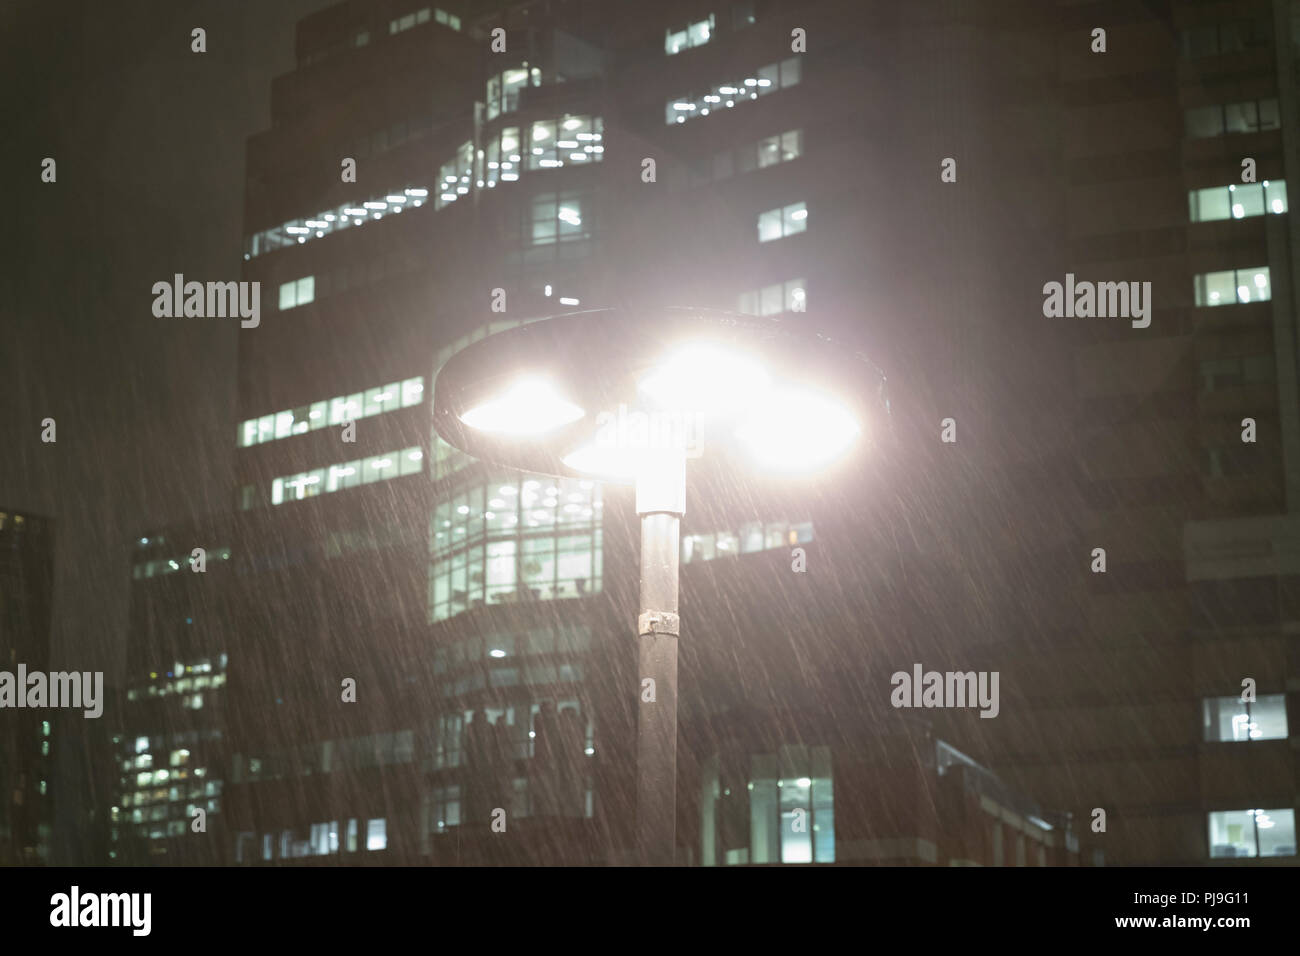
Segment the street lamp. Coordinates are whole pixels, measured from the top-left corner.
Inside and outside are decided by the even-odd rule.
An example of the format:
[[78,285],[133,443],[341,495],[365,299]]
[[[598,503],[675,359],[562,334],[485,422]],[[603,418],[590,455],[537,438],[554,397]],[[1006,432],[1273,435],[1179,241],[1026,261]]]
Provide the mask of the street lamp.
[[693,458],[692,474],[745,474],[755,481],[815,473],[859,446],[874,444],[889,427],[883,374],[859,354],[792,323],[703,309],[657,308],[588,311],[553,317],[492,335],[452,356],[436,377],[433,415],[441,438],[475,458],[529,472],[634,485],[641,530],[638,636],[637,845],[643,864],[672,864],[675,844],[679,534],[685,508],[687,460]]

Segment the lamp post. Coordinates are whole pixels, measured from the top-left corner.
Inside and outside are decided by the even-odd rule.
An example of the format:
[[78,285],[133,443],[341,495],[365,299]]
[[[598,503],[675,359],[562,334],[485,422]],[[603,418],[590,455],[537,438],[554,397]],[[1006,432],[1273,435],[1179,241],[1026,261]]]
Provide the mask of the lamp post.
[[795,325],[713,310],[661,308],[633,310],[598,310],[558,316],[492,335],[455,354],[437,375],[434,398],[435,427],[443,439],[474,457],[532,473],[634,484],[641,534],[638,621],[637,858],[646,865],[672,865],[675,854],[678,610],[680,522],[685,510],[687,459],[707,456],[709,469],[726,474],[742,469],[759,478],[811,471],[844,456],[853,445],[870,444],[888,425],[883,374],[863,357]]
[[680,633],[678,606],[680,543],[680,521],[685,509],[685,462],[683,454],[671,448],[643,463],[636,476],[636,510],[641,522],[639,604],[637,625],[638,673],[641,686],[637,718],[637,844],[642,864],[650,865],[672,865],[675,845],[675,788],[677,716],[677,643]]

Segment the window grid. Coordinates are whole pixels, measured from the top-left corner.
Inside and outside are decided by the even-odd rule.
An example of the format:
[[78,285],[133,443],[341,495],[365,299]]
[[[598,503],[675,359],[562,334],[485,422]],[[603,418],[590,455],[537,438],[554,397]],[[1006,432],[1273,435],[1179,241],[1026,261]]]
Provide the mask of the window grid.
[[[192,557],[189,553],[168,558],[157,559],[139,563],[133,565],[133,579],[151,578],[157,575],[163,575],[191,569]],[[207,561],[222,561],[231,559],[231,552],[229,546],[204,548]]]
[[1275,97],[1190,108],[1185,111],[1185,128],[1189,139],[1207,138],[1227,134],[1250,133],[1281,128],[1278,101]]
[[1268,44],[1271,40],[1271,31],[1267,21],[1261,19],[1240,19],[1196,26],[1184,30],[1181,37],[1183,55],[1190,59],[1239,53]]
[[799,57],[791,57],[776,63],[771,63],[759,68],[756,73],[738,81],[721,83],[703,94],[688,94],[668,100],[665,109],[666,124],[670,125],[683,123],[690,119],[709,115],[712,111],[733,108],[743,102],[754,100],[763,95],[796,85],[800,82],[802,66]]
[[523,215],[527,216],[523,240],[525,245],[539,246],[574,241],[590,238],[591,234],[587,197],[583,194],[575,192],[544,193],[534,196],[530,204],[524,208]]
[[1229,388],[1270,383],[1276,381],[1276,361],[1272,354],[1264,354],[1210,359],[1200,362],[1201,391],[1207,393]]
[[763,551],[793,547],[813,540],[813,526],[812,522],[792,523],[784,521],[766,522],[755,521],[744,524],[737,531],[726,530],[700,534],[683,535],[681,546],[683,564]]
[[472,141],[467,141],[460,146],[453,157],[441,165],[439,172],[435,209],[440,209],[470,192],[472,179],[474,179],[474,165],[475,155]]
[[279,288],[278,307],[282,311],[311,303],[315,297],[315,276],[307,276],[281,284]]
[[255,488],[238,503],[241,511],[267,504],[277,506],[288,501],[296,501],[361,485],[421,473],[423,466],[423,451],[417,445],[399,450],[331,465],[298,474],[275,478],[271,483],[269,500],[259,500]]
[[1225,742],[1246,743],[1257,740],[1285,740],[1288,736],[1288,726],[1285,694],[1262,695],[1254,702],[1243,702],[1239,696],[1209,698],[1203,699],[1203,737],[1206,742]]
[[1208,839],[1211,858],[1250,858],[1272,856],[1296,856],[1294,808],[1275,809],[1250,809],[1212,812],[1208,814]]
[[1191,222],[1217,221],[1231,218],[1239,219],[1270,214],[1282,214],[1288,211],[1286,185],[1284,180],[1266,180],[1262,183],[1234,184],[1223,187],[1214,187],[1189,190],[1189,214]]
[[757,220],[758,242],[773,241],[806,231],[808,213],[805,201],[760,213]]
[[665,31],[665,55],[674,55],[684,50],[704,45],[713,38],[715,27],[715,14],[710,14],[706,19],[691,23],[679,30],[669,29]]
[[459,17],[451,14],[439,8],[424,7],[418,10],[390,20],[388,26],[389,35],[393,35],[413,28],[428,22],[432,19],[457,31],[461,30],[461,21]]
[[[390,36],[426,22],[430,19],[430,8],[424,8],[416,12],[389,21],[388,32]],[[300,60],[300,66],[305,67],[330,58],[349,49],[348,40],[306,53]],[[440,9],[434,9],[433,14],[436,21],[457,31],[461,30],[461,19]],[[350,40],[351,48],[359,48],[369,45],[371,38],[369,30],[361,29],[353,33]]]
[[800,157],[803,151],[803,132],[799,128],[761,139],[733,150],[726,150],[713,155],[712,178],[718,180],[729,178],[734,173],[741,174],[791,161]]
[[519,67],[507,69],[489,78],[486,85],[486,100],[487,120],[491,121],[501,115],[516,111],[519,106],[520,91],[530,85],[534,87],[540,86],[542,78],[540,68],[530,67],[526,61]]
[[1270,267],[1262,266],[1200,274],[1194,277],[1195,305],[1199,307],[1211,307],[1258,301],[1265,301],[1271,299]]
[[580,598],[601,590],[602,549],[600,523],[602,504],[599,486],[590,480],[499,477],[488,484],[471,487],[437,505],[431,519],[429,599],[430,622],[436,622],[481,605],[523,601]]
[[806,311],[807,300],[805,279],[795,278],[743,293],[738,298],[738,311],[747,314],[766,316],[787,313],[801,313]]
[[527,129],[524,161],[528,170],[562,167],[570,163],[600,162],[604,151],[602,118],[597,116],[565,114],[554,119],[534,121]]
[[341,395],[240,422],[237,432],[237,447],[243,448],[367,417],[419,404],[423,401],[424,386],[422,377],[417,376],[403,381],[375,387],[349,395]]
[[[508,128],[476,154],[471,140],[460,145],[453,156],[440,166],[436,184],[410,184],[359,202],[346,203],[304,219],[295,219],[246,237],[244,249],[245,260],[305,243],[342,229],[353,228],[426,204],[432,192],[434,210],[440,210],[469,194],[473,188],[494,188],[497,182],[517,180],[521,171],[601,161],[604,150],[602,117],[565,114],[553,120],[538,121],[528,128],[528,143],[518,143],[518,128]],[[378,148],[388,148],[386,141]]]

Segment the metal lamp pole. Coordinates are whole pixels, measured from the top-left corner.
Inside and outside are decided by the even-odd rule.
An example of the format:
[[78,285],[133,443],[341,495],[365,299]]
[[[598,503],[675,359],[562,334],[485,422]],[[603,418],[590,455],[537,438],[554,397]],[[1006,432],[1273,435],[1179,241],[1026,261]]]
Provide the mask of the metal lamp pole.
[[636,477],[636,510],[641,521],[640,592],[637,632],[638,654],[637,781],[637,849],[642,865],[671,866],[675,859],[676,744],[677,730],[677,643],[679,635],[678,595],[679,591],[680,521],[685,505],[685,457],[681,449],[651,453]]

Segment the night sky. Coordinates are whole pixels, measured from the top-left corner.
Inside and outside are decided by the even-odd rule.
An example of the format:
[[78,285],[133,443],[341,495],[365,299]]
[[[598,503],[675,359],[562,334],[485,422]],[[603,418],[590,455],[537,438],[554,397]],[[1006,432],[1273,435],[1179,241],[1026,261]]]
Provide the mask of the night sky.
[[[0,260],[0,506],[50,515],[57,523],[52,668],[105,671],[106,684],[121,680],[128,613],[131,539],[143,530],[220,511],[230,496],[237,323],[194,318],[162,323],[151,314],[152,284],[179,272],[199,281],[240,279],[245,140],[269,124],[271,79],[294,68],[294,23],[332,0],[278,0],[271,2],[164,0],[62,3],[51,0],[6,0],[0,4],[0,62],[5,136],[3,182],[7,220]],[[76,793],[83,771],[75,745],[61,747],[59,794]],[[57,799],[56,837],[69,839],[68,803]],[[207,53],[191,53],[190,31],[198,25],[207,29]],[[50,416],[57,422],[57,443],[42,444],[40,422]],[[57,183],[40,181],[45,156],[57,161]],[[59,843],[54,860],[72,850]]]

